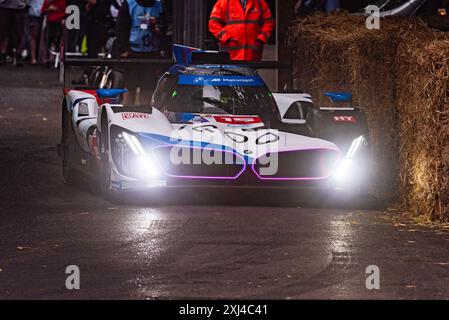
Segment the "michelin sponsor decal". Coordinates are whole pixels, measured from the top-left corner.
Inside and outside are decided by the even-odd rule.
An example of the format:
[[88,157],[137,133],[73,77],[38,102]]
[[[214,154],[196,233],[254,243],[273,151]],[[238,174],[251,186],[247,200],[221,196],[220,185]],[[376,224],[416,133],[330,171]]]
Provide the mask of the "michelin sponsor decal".
[[212,86],[261,86],[264,84],[262,80],[259,76],[226,76],[204,75],[180,75],[179,78],[178,84],[183,85]]

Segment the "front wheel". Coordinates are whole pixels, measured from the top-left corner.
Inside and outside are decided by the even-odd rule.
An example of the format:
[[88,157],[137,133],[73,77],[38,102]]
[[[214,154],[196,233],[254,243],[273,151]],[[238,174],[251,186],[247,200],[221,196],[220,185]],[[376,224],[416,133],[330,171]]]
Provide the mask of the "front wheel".
[[102,194],[105,199],[109,201],[119,203],[119,195],[118,191],[111,189],[111,179],[112,169],[109,156],[110,149],[109,146],[109,136],[107,120],[107,115],[103,113],[101,123],[101,133],[99,136],[100,158],[100,175],[99,179],[100,189]]
[[66,107],[65,103],[63,104],[62,123],[62,136],[61,140],[62,158],[62,171],[64,179],[67,184],[74,184],[78,181],[76,170],[74,166],[75,160],[75,145],[77,142],[74,136],[73,128],[71,123],[69,114]]

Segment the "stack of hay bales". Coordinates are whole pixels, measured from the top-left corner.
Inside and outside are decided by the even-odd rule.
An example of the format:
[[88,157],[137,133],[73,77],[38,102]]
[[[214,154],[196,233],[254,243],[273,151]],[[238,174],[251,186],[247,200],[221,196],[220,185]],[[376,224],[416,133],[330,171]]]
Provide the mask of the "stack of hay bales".
[[407,41],[402,42],[398,51],[398,58],[403,61],[399,66],[397,74],[397,90],[399,118],[400,146],[401,181],[405,191],[402,198],[404,203],[408,209],[417,215],[425,215],[431,219],[445,221],[449,220],[449,96],[449,40],[437,39],[439,40],[430,39],[423,41],[415,37],[410,37]]
[[433,31],[420,20],[398,19],[382,19],[380,30],[367,30],[364,17],[340,14],[336,15],[314,15],[298,21],[290,28],[289,46],[294,50],[295,86],[310,93],[319,99],[324,91],[350,91],[354,93],[355,104],[365,109],[370,129],[370,140],[375,161],[371,191],[381,199],[390,200],[400,198],[408,210],[415,213],[443,220],[449,216],[449,196],[448,192],[449,170],[448,88],[449,68],[449,41],[444,34]]

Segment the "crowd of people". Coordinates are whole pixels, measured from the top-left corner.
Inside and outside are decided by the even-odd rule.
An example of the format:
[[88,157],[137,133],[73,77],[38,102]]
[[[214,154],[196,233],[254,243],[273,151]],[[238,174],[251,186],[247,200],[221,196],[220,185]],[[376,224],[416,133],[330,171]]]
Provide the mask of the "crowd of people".
[[[67,52],[81,53],[93,58],[103,53],[125,57],[129,56],[133,51],[137,53],[149,53],[153,56],[155,51],[163,53],[167,42],[165,38],[169,37],[170,11],[170,0],[17,0],[0,0],[0,65],[6,65],[8,58],[17,66],[22,66],[25,59],[32,65],[39,65],[50,66],[59,50],[61,39],[65,38],[65,47]],[[66,11],[66,6],[75,5],[80,9],[80,29],[65,29]],[[108,47],[108,40],[116,39],[115,44]]]
[[[25,59],[32,65],[40,64],[50,66],[58,51],[63,37],[66,52],[81,53],[93,59],[103,52],[119,58],[138,57],[156,58],[168,56],[170,50],[171,22],[171,0],[0,0],[0,65],[6,64],[8,56],[16,66],[22,66]],[[271,12],[265,0],[217,0],[211,15],[209,26],[211,33],[216,37],[222,48],[229,51],[232,59],[241,60],[261,60],[263,46],[271,36],[275,23]],[[65,28],[66,6],[76,5],[80,11],[80,28],[75,29]],[[233,8],[230,12],[237,12],[239,16],[225,17],[229,11],[226,6]],[[245,23],[245,21],[260,20],[260,24]],[[230,18],[236,20],[230,25],[225,24]],[[244,10],[234,10],[240,7]],[[241,20],[244,23],[234,23]]]
[[[57,55],[61,40],[64,36],[66,52],[78,53],[94,58],[103,53],[120,58],[137,57],[168,57],[170,49],[171,24],[172,0],[0,0],[0,66],[5,65],[9,59],[17,66],[22,66],[25,59],[32,65],[42,64],[49,67]],[[229,51],[232,59],[239,60],[260,60],[262,56],[263,46],[271,36],[275,23],[268,5],[265,0],[216,0],[209,22],[209,30],[214,36],[222,49]],[[297,0],[294,10],[297,16],[301,17],[316,11],[333,12],[339,10],[342,6],[343,0]],[[80,29],[65,29],[66,6],[78,6],[80,13]],[[428,0],[427,6],[440,8],[445,0]]]
[[[61,40],[64,35],[66,51],[80,53],[92,58],[97,57],[100,52],[123,58],[144,56],[152,58],[167,55],[170,50],[169,38],[171,29],[171,0],[0,0],[0,65],[5,65],[8,56],[16,66],[21,66],[26,59],[31,65],[40,65],[51,66],[55,55],[59,50]],[[217,0],[209,20],[209,30],[216,38],[222,49],[229,51],[232,59],[239,60],[261,60],[263,46],[271,36],[275,23],[271,12],[265,0]],[[317,10],[332,12],[340,8],[340,0],[299,0],[294,8],[298,15],[304,15]],[[80,11],[80,29],[68,30],[64,27],[66,16],[66,6],[76,5]],[[250,24],[246,23],[227,25],[229,11],[226,6],[234,8],[240,6],[244,9],[238,12],[239,16],[234,18],[239,21],[261,19],[262,24]],[[246,7],[253,9],[246,13]],[[111,39],[115,39],[114,44],[110,43]]]
[[[49,52],[56,52],[62,36],[66,5],[65,0],[0,0],[0,65],[6,64],[7,56],[12,56],[15,66],[21,66],[23,58],[28,58],[32,65],[38,64],[38,57],[44,65],[49,63]],[[38,51],[44,41],[44,35],[48,50]],[[46,34],[41,34],[44,28]]]

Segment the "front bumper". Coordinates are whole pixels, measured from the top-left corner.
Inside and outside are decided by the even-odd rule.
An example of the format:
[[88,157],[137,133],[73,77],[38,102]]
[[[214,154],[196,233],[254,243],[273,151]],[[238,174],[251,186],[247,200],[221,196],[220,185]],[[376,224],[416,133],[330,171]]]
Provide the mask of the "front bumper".
[[168,190],[185,189],[191,190],[194,189],[210,189],[221,190],[225,189],[240,190],[271,190],[275,189],[280,190],[330,190],[334,189],[331,179],[327,179],[311,181],[292,181],[262,180],[258,179],[255,175],[250,172],[246,172],[237,179],[232,180],[228,180],[172,178],[164,176],[154,179],[142,180],[130,178],[122,175],[114,168],[111,173],[111,181],[110,188],[117,191],[164,189]]

